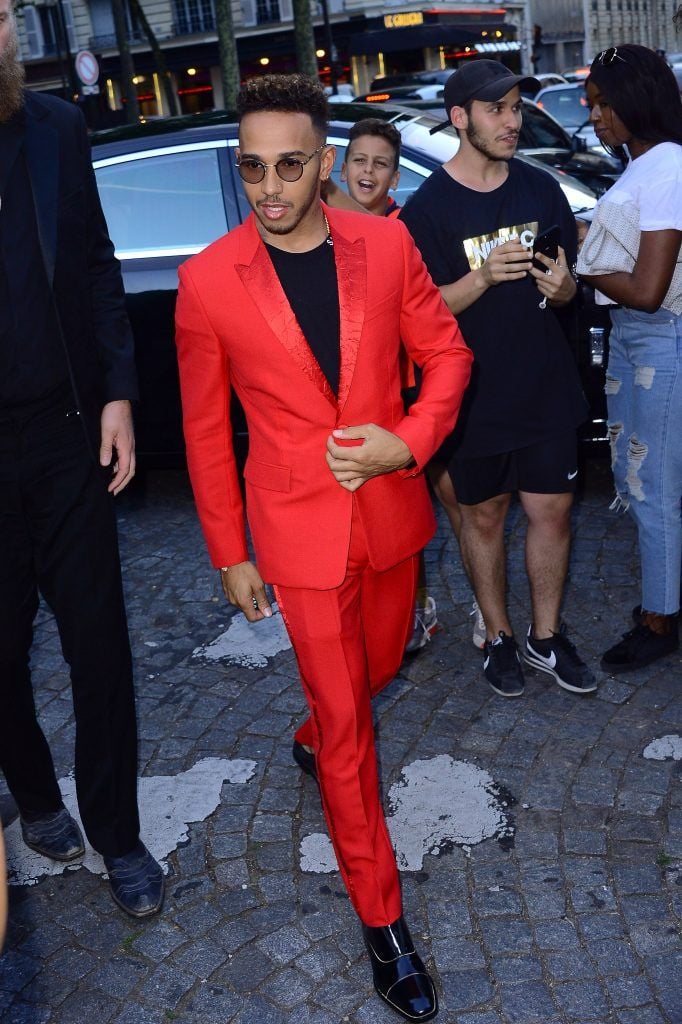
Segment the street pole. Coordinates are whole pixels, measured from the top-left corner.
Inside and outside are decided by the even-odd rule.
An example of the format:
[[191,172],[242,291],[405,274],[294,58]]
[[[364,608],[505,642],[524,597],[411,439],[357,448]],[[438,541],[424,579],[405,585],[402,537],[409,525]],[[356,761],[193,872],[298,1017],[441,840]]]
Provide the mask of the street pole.
[[79,93],[79,87],[70,46],[62,0],[56,0],[54,7],[56,8],[58,19],[58,37],[63,40],[65,53],[68,78],[72,94],[72,98]]
[[336,59],[336,49],[333,41],[331,25],[329,15],[328,0],[320,0],[323,14],[324,34],[325,45],[329,59],[331,82],[331,92],[335,95],[338,93]]

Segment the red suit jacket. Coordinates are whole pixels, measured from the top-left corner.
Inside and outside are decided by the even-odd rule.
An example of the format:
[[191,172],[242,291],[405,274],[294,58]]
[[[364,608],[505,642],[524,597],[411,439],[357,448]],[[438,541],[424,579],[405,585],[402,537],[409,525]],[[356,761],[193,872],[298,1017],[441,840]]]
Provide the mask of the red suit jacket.
[[[435,531],[433,511],[421,469],[453,428],[470,372],[471,354],[402,222],[325,207],[333,238],[339,288],[341,365],[338,398],[334,395],[303,336],[258,233],[254,216],[181,266],[176,328],[188,462],[197,507],[213,565],[228,566],[248,559],[243,504],[232,444],[229,408],[232,387],[243,405],[249,429],[249,454],[245,469],[247,514],[260,574],[267,582],[292,587],[326,589],[338,586],[345,576],[354,496],[366,533],[371,565],[382,572],[423,548]],[[326,442],[333,428],[374,422],[402,438],[414,455],[414,468],[372,478],[352,494],[337,483],[326,463]],[[423,372],[420,398],[405,415],[400,392],[400,341]]]

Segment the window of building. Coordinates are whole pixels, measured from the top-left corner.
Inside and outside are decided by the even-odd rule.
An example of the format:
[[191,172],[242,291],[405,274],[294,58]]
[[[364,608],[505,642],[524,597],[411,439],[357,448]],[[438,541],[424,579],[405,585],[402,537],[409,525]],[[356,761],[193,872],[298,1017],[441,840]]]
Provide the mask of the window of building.
[[177,34],[189,34],[200,33],[214,30],[216,25],[214,0],[173,0],[174,21]]

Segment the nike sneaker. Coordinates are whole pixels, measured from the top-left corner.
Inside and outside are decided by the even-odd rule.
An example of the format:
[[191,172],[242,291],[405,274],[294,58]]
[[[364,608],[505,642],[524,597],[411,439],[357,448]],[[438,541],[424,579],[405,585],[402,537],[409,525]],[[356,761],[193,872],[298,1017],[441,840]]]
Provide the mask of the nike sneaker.
[[520,697],[524,691],[525,682],[516,641],[501,630],[497,638],[491,641],[484,641],[484,674],[487,681],[495,692],[504,697]]
[[476,649],[483,650],[486,640],[487,634],[485,622],[479,606],[475,598],[474,598],[470,615],[473,619],[473,624],[472,641]]
[[436,603],[433,597],[427,595],[425,607],[421,607],[418,603],[415,607],[413,630],[404,652],[406,657],[412,657],[419,653],[430,641],[438,626]]
[[565,624],[561,624],[559,632],[553,633],[550,638],[540,640],[532,637],[532,626],[528,629],[523,656],[526,663],[536,669],[552,676],[561,687],[571,692],[583,694],[594,692],[597,688],[595,676],[578,654],[575,647],[568,638]]

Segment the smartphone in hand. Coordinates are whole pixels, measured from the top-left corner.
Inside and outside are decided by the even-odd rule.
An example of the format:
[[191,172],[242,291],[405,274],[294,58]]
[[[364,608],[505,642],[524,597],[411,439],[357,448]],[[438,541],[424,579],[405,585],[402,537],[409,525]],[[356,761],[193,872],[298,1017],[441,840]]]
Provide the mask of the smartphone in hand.
[[[536,236],[533,245],[533,255],[540,253],[556,262],[558,255],[558,249],[560,241],[560,229],[556,224]],[[533,258],[533,266],[538,270],[545,272],[548,268],[544,264]]]

